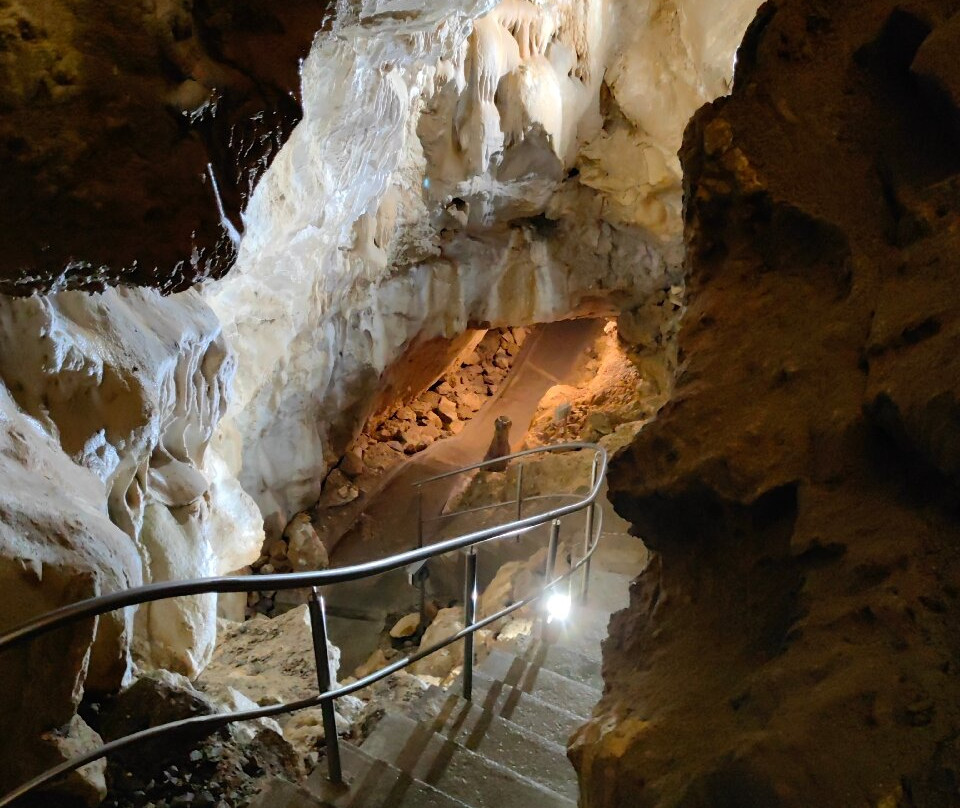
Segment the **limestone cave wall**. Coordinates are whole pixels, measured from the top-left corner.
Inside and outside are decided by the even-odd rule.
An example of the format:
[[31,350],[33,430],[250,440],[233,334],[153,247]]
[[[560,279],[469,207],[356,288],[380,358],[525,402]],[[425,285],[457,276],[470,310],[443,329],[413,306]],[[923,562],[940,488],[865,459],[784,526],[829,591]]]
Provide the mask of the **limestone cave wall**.
[[683,367],[672,402],[611,464],[611,499],[655,554],[631,590],[631,608],[614,617],[604,649],[605,697],[570,751],[580,773],[584,806],[945,806],[960,803],[960,701],[958,463],[960,459],[958,253],[960,242],[960,132],[957,128],[960,33],[960,5],[954,0],[836,4],[810,0],[774,0],[762,6],[739,52],[733,95],[703,107],[688,127],[683,148],[688,307],[679,339]]

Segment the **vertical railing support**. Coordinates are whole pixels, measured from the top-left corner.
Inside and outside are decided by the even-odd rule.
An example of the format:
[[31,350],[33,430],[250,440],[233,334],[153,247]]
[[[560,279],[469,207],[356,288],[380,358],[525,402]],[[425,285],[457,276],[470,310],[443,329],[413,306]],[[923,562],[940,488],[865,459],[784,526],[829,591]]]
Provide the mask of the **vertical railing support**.
[[423,547],[423,490],[421,485],[417,485],[417,525],[418,549]]
[[559,537],[561,525],[560,519],[556,519],[551,523],[545,573],[545,583],[549,583],[553,579],[554,575],[559,545]]
[[[517,521],[522,520],[522,513],[523,501],[522,497],[523,473],[524,464],[521,460],[517,466],[516,495],[516,517]],[[518,533],[515,540],[519,542],[521,537]]]
[[516,519],[519,521],[522,517],[522,509],[523,501],[522,496],[523,474],[524,466],[522,462],[517,465],[516,496]]
[[[593,539],[595,508],[595,500],[587,506],[584,539],[584,555],[588,554],[592,546]],[[580,597],[582,602],[586,602],[588,598],[591,561],[589,557],[583,567]],[[596,485],[598,472],[599,456],[595,455],[593,460],[591,476],[591,492]]]
[[[308,607],[311,621],[311,628],[318,684],[321,695],[330,690],[333,683],[329,659],[327,631],[324,601],[317,588],[313,586]],[[321,703],[322,720],[324,729],[329,780],[333,783],[342,783],[342,771],[336,723],[334,700],[326,700]]]
[[[425,575],[418,576],[417,584],[419,592],[419,619],[418,630],[421,631],[425,630],[426,624],[426,595],[425,593],[426,581]],[[423,508],[423,489],[422,485],[417,485],[417,548],[422,549],[424,545]]]
[[[465,558],[464,613],[464,624],[466,629],[474,624],[476,615],[477,587],[477,557],[475,548],[471,547]],[[463,699],[472,700],[473,667],[474,661],[474,633],[469,633],[464,638],[463,691]]]

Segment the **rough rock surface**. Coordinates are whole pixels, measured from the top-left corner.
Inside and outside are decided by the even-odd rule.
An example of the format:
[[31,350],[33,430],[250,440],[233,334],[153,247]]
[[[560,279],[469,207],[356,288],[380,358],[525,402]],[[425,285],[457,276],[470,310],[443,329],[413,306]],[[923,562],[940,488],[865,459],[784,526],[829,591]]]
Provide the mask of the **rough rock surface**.
[[920,92],[935,72],[943,87],[956,86],[960,2],[872,0],[854,4],[777,0],[763,6],[740,51],[733,96],[701,109],[688,129],[684,149],[689,306],[679,340],[685,366],[672,401],[613,463],[609,480],[613,502],[657,556],[632,589],[631,607],[613,618],[604,651],[605,697],[571,745],[586,808],[731,805],[922,808],[960,804],[960,641],[960,529],[957,519],[960,306],[955,291],[960,250],[960,151],[948,95]]
[[[611,320],[586,355],[579,377],[549,389],[540,401],[525,441],[526,447],[580,440],[596,442],[612,434],[624,424],[636,425],[650,418],[667,400],[672,389],[676,366],[661,349],[657,359],[647,355],[646,346],[639,346],[639,353],[619,337],[617,324]],[[675,349],[675,333],[659,334],[659,347],[671,346]],[[671,309],[681,310],[679,305],[669,304]],[[614,447],[606,442],[608,451]]]
[[223,274],[236,256],[232,238],[249,192],[301,115],[297,99],[299,59],[305,56],[330,4],[327,0],[299,0],[278,4],[263,0],[192,2],[188,0],[160,0],[132,4],[123,0],[8,0],[0,6],[0,194],[4,214],[0,221],[0,292],[20,294],[66,287],[102,288],[105,284],[130,283],[177,291],[206,276]]
[[[295,782],[306,774],[300,754],[281,736],[277,723],[270,719],[259,719],[213,731],[181,730],[170,736],[111,755],[107,769],[108,792],[103,808],[174,808],[180,806],[244,806],[250,796],[261,788],[263,777],[281,775]],[[113,740],[147,728],[195,716],[255,709],[256,705],[235,692],[224,691],[214,696],[196,690],[185,677],[161,671],[140,678],[122,692],[97,704],[97,711],[89,710],[104,739]],[[60,806],[64,803],[51,801],[40,804]]]
[[[317,695],[317,678],[308,606],[302,605],[274,619],[258,616],[246,622],[224,626],[214,657],[198,680],[198,687],[227,687],[236,689],[260,705],[292,702]],[[328,650],[331,666],[331,678],[335,683],[339,666],[340,650],[328,642]]]

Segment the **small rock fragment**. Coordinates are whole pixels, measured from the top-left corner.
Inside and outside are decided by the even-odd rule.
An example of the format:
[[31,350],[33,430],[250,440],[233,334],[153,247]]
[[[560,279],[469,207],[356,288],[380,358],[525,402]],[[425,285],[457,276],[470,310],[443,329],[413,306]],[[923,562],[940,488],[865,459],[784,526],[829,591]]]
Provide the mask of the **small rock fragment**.
[[401,618],[393,627],[390,631],[390,636],[395,639],[407,638],[413,636],[420,624],[420,614],[412,613]]

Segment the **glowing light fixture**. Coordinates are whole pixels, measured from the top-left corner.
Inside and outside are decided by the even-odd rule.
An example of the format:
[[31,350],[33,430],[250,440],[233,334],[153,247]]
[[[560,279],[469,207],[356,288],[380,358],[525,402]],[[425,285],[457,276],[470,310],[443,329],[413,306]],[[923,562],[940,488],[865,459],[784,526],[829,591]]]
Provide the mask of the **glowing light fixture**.
[[565,621],[570,616],[572,603],[569,595],[564,593],[552,593],[549,597],[546,604],[547,616],[548,623],[555,620],[561,622]]

